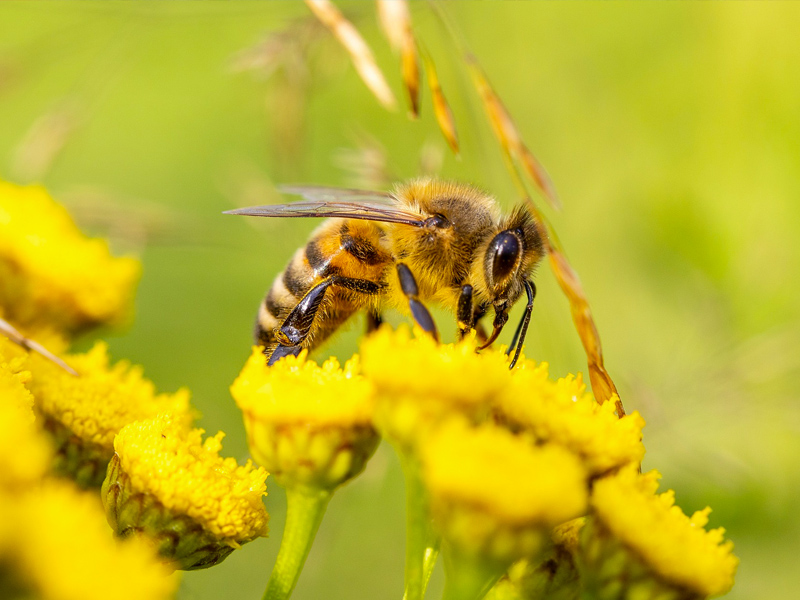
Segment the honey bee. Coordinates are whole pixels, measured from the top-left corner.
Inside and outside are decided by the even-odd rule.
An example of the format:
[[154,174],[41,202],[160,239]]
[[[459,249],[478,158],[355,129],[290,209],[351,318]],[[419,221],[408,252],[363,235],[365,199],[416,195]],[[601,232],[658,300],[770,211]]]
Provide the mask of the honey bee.
[[469,185],[430,179],[419,179],[400,185],[392,193],[310,186],[281,188],[283,192],[303,196],[306,201],[226,211],[230,214],[269,217],[329,217],[311,236],[306,246],[297,250],[284,271],[277,276],[260,307],[255,328],[255,342],[263,346],[270,365],[285,356],[316,347],[358,311],[366,310],[369,330],[379,326],[383,309],[394,308],[410,313],[419,326],[438,340],[437,328],[425,304],[430,301],[450,309],[456,315],[459,336],[477,327],[490,308],[494,309],[493,331],[478,349],[486,348],[496,340],[508,319],[509,310],[525,291],[527,306],[508,350],[512,369],[519,356],[531,316],[536,289],[530,277],[544,254],[543,234],[527,207],[519,206],[503,217],[493,197]]

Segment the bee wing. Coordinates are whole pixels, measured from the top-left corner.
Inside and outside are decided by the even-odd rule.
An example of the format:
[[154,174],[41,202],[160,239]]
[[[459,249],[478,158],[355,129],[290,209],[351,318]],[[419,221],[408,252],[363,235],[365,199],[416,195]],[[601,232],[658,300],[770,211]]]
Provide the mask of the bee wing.
[[278,190],[286,194],[302,196],[309,201],[368,201],[390,204],[394,198],[393,194],[386,192],[348,188],[343,188],[324,186],[310,185],[296,186],[292,185],[284,186],[278,186]]
[[280,188],[283,192],[305,196],[308,200],[292,203],[251,207],[225,211],[225,214],[233,214],[251,216],[295,218],[300,217],[346,218],[405,224],[419,227],[424,224],[424,217],[418,213],[404,209],[390,203],[393,197],[390,193],[318,186],[286,186]]

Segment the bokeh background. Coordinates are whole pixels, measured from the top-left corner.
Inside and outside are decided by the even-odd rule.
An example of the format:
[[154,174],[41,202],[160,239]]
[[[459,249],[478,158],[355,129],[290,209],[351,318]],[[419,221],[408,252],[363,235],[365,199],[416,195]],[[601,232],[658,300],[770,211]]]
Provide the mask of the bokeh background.
[[[795,380],[800,370],[800,236],[800,6],[788,3],[458,3],[447,3],[448,13],[481,63],[533,151],[547,167],[565,204],[561,214],[546,210],[586,288],[603,341],[607,365],[628,410],[640,410],[647,421],[645,469],[658,468],[686,512],[712,505],[712,526],[725,526],[742,560],[732,598],[788,598],[796,594],[800,551],[800,408]],[[303,220],[260,222],[220,214],[236,206],[280,201],[272,184],[291,182],[346,184],[412,177],[430,171],[482,185],[509,207],[515,202],[513,188],[453,41],[426,3],[411,5],[416,31],[437,63],[445,93],[452,104],[463,146],[459,161],[448,152],[433,120],[426,90],[421,120],[385,111],[359,80],[343,50],[323,31],[303,20],[308,13],[302,2],[226,3],[3,3],[0,7],[0,177],[20,183],[41,182],[72,211],[85,230],[111,238],[115,251],[140,254],[144,267],[135,318],[125,331],[104,332],[115,358],[138,362],[163,391],[189,386],[208,432],[226,431],[227,452],[243,460],[247,455],[242,423],[227,389],[248,355],[254,311],[270,283],[317,223]],[[403,492],[400,470],[390,450],[382,447],[363,475],[336,494],[294,596],[299,599],[399,598],[402,594]],[[282,491],[273,484],[265,501],[272,516],[271,537],[246,546],[217,568],[184,575],[180,599],[259,598],[278,549],[285,508]],[[565,299],[544,264],[527,354],[550,363],[554,376],[586,369]],[[377,27],[373,3],[340,3],[371,45],[399,100],[403,100],[398,64]],[[357,322],[317,355],[347,357],[355,351],[364,323]],[[435,598],[442,583],[438,574],[429,593]],[[438,312],[442,330],[451,316]]]

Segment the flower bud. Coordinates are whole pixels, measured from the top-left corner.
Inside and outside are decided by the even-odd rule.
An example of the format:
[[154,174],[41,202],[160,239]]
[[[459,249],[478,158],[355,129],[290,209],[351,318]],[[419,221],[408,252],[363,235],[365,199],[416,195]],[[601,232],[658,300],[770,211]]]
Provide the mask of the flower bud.
[[259,536],[266,536],[268,517],[261,499],[266,493],[265,481],[267,474],[263,468],[256,469],[249,463],[240,467],[233,458],[220,458],[222,432],[201,442],[202,429],[186,431],[181,424],[168,415],[162,415],[152,420],[132,423],[121,430],[114,443],[116,452],[109,465],[107,476],[102,488],[102,497],[109,523],[118,536],[124,537],[141,535],[154,542],[159,552],[174,568],[186,570],[204,568],[220,563],[235,549]]
[[0,315],[19,326],[45,326],[70,334],[98,325],[123,321],[131,311],[135,286],[140,274],[140,262],[134,258],[112,258],[105,240],[87,238],[81,233],[65,209],[56,203],[41,185],[19,186],[0,180]]
[[371,425],[373,387],[358,373],[358,360],[352,359],[342,369],[334,358],[320,366],[306,359],[306,354],[286,358],[269,367],[259,349],[255,348],[249,360],[231,387],[231,392],[243,414],[250,450],[257,462],[267,468],[279,483],[286,487],[332,490],[361,473],[377,446],[379,437]]
[[657,599],[675,600],[708,598],[726,593],[732,587],[738,560],[732,553],[732,541],[723,542],[724,529],[704,530],[710,509],[698,511],[688,518],[674,502],[674,493],[670,491],[656,495],[660,475],[655,470],[641,476],[634,467],[629,467],[612,476],[601,479],[595,483],[591,500],[593,514],[587,521],[581,536],[579,563],[584,587],[600,600]]
[[431,512],[436,526],[447,541],[462,554],[477,556],[508,564],[520,558],[535,556],[546,540],[552,527],[581,515],[585,510],[588,496],[586,474],[578,459],[558,446],[531,447],[527,442],[496,426],[487,424],[476,428],[468,427],[463,421],[454,419],[443,425],[427,441],[422,450],[423,479],[430,493]]

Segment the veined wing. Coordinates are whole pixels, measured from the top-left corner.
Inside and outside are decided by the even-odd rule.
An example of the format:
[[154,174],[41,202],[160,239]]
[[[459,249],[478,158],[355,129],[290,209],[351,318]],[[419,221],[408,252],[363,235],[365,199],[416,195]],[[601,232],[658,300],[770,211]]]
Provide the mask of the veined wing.
[[330,202],[334,201],[347,202],[374,202],[390,204],[394,198],[393,193],[380,191],[312,185],[282,185],[277,187],[282,193],[303,196],[306,200],[313,201],[321,201]]
[[226,211],[224,213],[251,216],[295,218],[301,217],[344,218],[396,223],[419,227],[424,225],[424,217],[418,213],[402,208],[390,203],[393,197],[390,193],[319,186],[284,186],[279,189],[287,193],[301,195],[308,200],[291,203],[250,207]]

